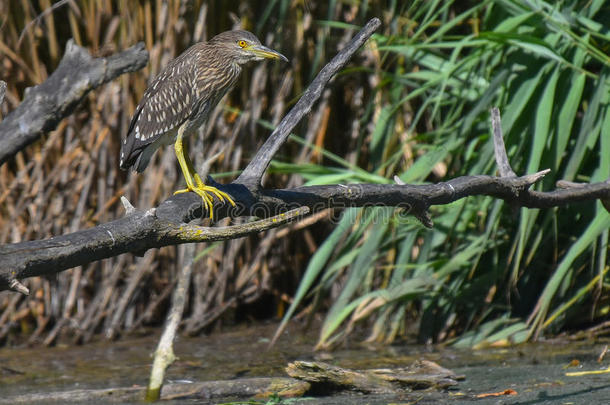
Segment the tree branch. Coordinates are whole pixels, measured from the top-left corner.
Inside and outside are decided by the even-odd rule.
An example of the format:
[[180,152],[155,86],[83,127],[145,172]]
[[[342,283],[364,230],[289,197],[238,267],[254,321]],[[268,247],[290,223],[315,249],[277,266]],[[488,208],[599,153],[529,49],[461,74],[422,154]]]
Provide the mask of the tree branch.
[[321,95],[323,90],[336,72],[340,70],[360,47],[365,43],[381,24],[379,18],[372,18],[327,65],[322,69],[303,94],[297,103],[283,119],[238,178],[236,182],[254,189],[260,187],[262,178],[271,160],[275,154],[288,138],[292,130],[305,115],[310,112],[313,105]]
[[[0,290],[13,289],[14,281],[29,277],[53,274],[66,269],[128,252],[141,252],[153,248],[192,242],[205,242],[232,239],[274,228],[292,221],[310,212],[306,207],[285,212],[272,217],[249,223],[228,227],[207,227],[193,226],[168,219],[163,213],[170,212],[168,205],[180,210],[186,217],[190,217],[190,213],[195,212],[191,199],[178,196],[165,201],[158,208],[145,211],[136,211],[117,220],[88,229],[43,240],[23,242],[0,246]],[[194,205],[201,208],[200,197]]]
[[136,71],[146,66],[148,59],[148,54],[143,43],[139,43],[123,52],[104,58],[93,58],[86,49],[75,44],[71,39],[67,44],[65,54],[56,70],[41,85],[26,89],[24,101],[0,123],[0,165],[6,161],[43,134],[54,129],[62,119],[69,115],[72,111],[86,96],[92,90],[124,73]]

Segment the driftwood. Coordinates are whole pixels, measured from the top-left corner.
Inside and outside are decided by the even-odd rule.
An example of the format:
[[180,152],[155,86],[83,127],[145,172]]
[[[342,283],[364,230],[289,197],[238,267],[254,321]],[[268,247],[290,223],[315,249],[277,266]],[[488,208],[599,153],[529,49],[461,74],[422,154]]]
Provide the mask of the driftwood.
[[[298,397],[313,395],[326,397],[347,392],[354,392],[370,394],[402,394],[417,390],[432,389],[446,389],[457,385],[464,377],[459,375],[430,361],[420,360],[407,367],[390,369],[352,370],[320,362],[295,361],[286,367],[286,373],[291,377],[262,377],[188,383],[170,383],[162,386],[160,398],[164,400],[183,400],[187,399],[208,400],[220,400],[224,398],[267,398],[271,396],[290,397]],[[115,388],[50,392],[42,394],[27,394],[0,399],[0,404],[27,404],[40,401],[48,402],[75,403],[98,400],[108,403],[122,403],[143,400],[146,394],[145,387],[119,387]]]
[[[299,392],[305,392],[309,386],[306,382],[284,377],[276,378],[245,378],[234,380],[225,380],[189,383],[171,383],[164,385],[161,395],[162,400],[194,399],[211,400],[232,397],[247,398],[255,396],[264,397],[276,393],[286,387],[298,388],[302,386]],[[54,392],[47,392],[40,394],[25,394],[6,398],[0,398],[0,404],[29,404],[41,402],[48,403],[85,403],[93,401],[102,401],[106,403],[121,403],[143,401],[145,397],[145,387],[138,386],[134,387],[123,387],[100,389],[84,389]]]
[[[301,118],[310,111],[313,104],[320,96],[324,88],[334,75],[365,42],[381,23],[378,18],[370,21],[320,72],[291,111],[286,115],[240,176],[230,184],[221,185],[208,178],[208,182],[231,195],[237,203],[236,208],[215,201],[215,218],[252,216],[264,219],[255,222],[223,228],[195,226],[187,223],[207,215],[199,197],[192,193],[174,195],[155,208],[144,211],[135,209],[127,201],[123,200],[127,213],[123,218],[88,229],[44,240],[24,242],[0,246],[0,291],[7,288],[27,294],[27,289],[18,281],[24,278],[52,274],[80,265],[127,252],[142,252],[152,248],[183,243],[233,239],[282,225],[323,209],[371,206],[394,206],[404,208],[404,212],[417,218],[427,227],[433,226],[428,212],[429,206],[446,204],[470,196],[485,195],[504,200],[515,207],[546,208],[599,199],[608,207],[610,199],[610,181],[591,184],[561,184],[567,188],[546,192],[529,191],[529,187],[547,174],[549,170],[523,176],[515,176],[508,162],[501,132],[499,112],[492,112],[492,123],[497,161],[500,168],[500,176],[464,176],[436,184],[419,185],[395,184],[342,184],[281,189],[264,189],[261,180],[272,158]],[[0,139],[6,135],[0,126]]]
[[287,366],[286,371],[290,377],[308,382],[314,391],[336,392],[342,390],[355,391],[364,393],[393,394],[408,391],[433,388],[444,389],[457,385],[459,380],[463,380],[464,376],[459,375],[431,361],[425,360],[420,360],[407,367],[391,369],[352,370],[320,362],[295,361]]

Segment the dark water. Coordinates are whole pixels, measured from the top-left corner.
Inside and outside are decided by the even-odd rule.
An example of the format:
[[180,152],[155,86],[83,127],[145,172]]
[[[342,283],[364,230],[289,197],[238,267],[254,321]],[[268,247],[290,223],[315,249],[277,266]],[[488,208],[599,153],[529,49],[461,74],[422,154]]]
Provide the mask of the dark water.
[[[255,377],[285,376],[283,369],[292,360],[320,360],[343,367],[357,369],[403,367],[421,358],[433,361],[467,377],[453,390],[416,392],[400,396],[347,395],[312,399],[293,402],[299,404],[396,404],[400,403],[435,404],[610,404],[610,373],[575,377],[565,376],[566,371],[599,370],[610,366],[610,355],[599,364],[596,360],[608,341],[539,343],[516,347],[479,350],[460,350],[404,344],[387,347],[357,344],[331,353],[312,352],[316,337],[287,332],[273,349],[267,350],[268,340],[275,330],[275,325],[259,325],[241,328],[205,337],[189,338],[179,337],[174,350],[179,359],[167,372],[166,381],[182,383]],[[150,371],[151,355],[157,345],[157,335],[125,339],[120,341],[91,343],[84,346],[61,346],[50,348],[0,348],[0,403],[9,403],[20,395],[90,389],[146,386]],[[480,398],[476,395],[503,391],[513,389],[518,395]],[[184,404],[209,402],[183,400],[162,403]],[[215,400],[208,403],[219,403],[223,400]],[[109,402],[97,399],[95,403]]]

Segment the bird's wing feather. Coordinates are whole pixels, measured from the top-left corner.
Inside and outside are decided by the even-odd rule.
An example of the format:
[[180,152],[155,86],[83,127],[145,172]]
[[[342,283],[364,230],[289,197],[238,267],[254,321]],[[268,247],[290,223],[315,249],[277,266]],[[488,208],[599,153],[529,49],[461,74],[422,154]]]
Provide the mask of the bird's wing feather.
[[193,85],[194,71],[192,64],[188,63],[190,51],[183,54],[169,63],[166,67],[153,81],[146,91],[137,107],[130,124],[127,136],[122,145],[120,167],[125,169],[136,164],[139,157],[147,146],[152,144],[165,134],[174,130],[184,123],[194,111],[201,100],[197,100]]

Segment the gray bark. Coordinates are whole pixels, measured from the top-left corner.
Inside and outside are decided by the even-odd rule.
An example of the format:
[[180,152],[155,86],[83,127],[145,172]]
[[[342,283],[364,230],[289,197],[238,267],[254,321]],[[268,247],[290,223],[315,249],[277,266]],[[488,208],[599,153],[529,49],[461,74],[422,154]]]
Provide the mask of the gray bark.
[[108,57],[94,58],[83,48],[75,44],[71,39],[67,44],[65,53],[58,67],[42,84],[27,89],[23,102],[0,123],[0,164],[4,163],[25,147],[38,139],[41,135],[54,129],[62,119],[69,115],[73,110],[87,95],[90,91],[115,78],[124,73],[136,71],[146,66],[148,59],[148,54],[142,42],[124,51]]

